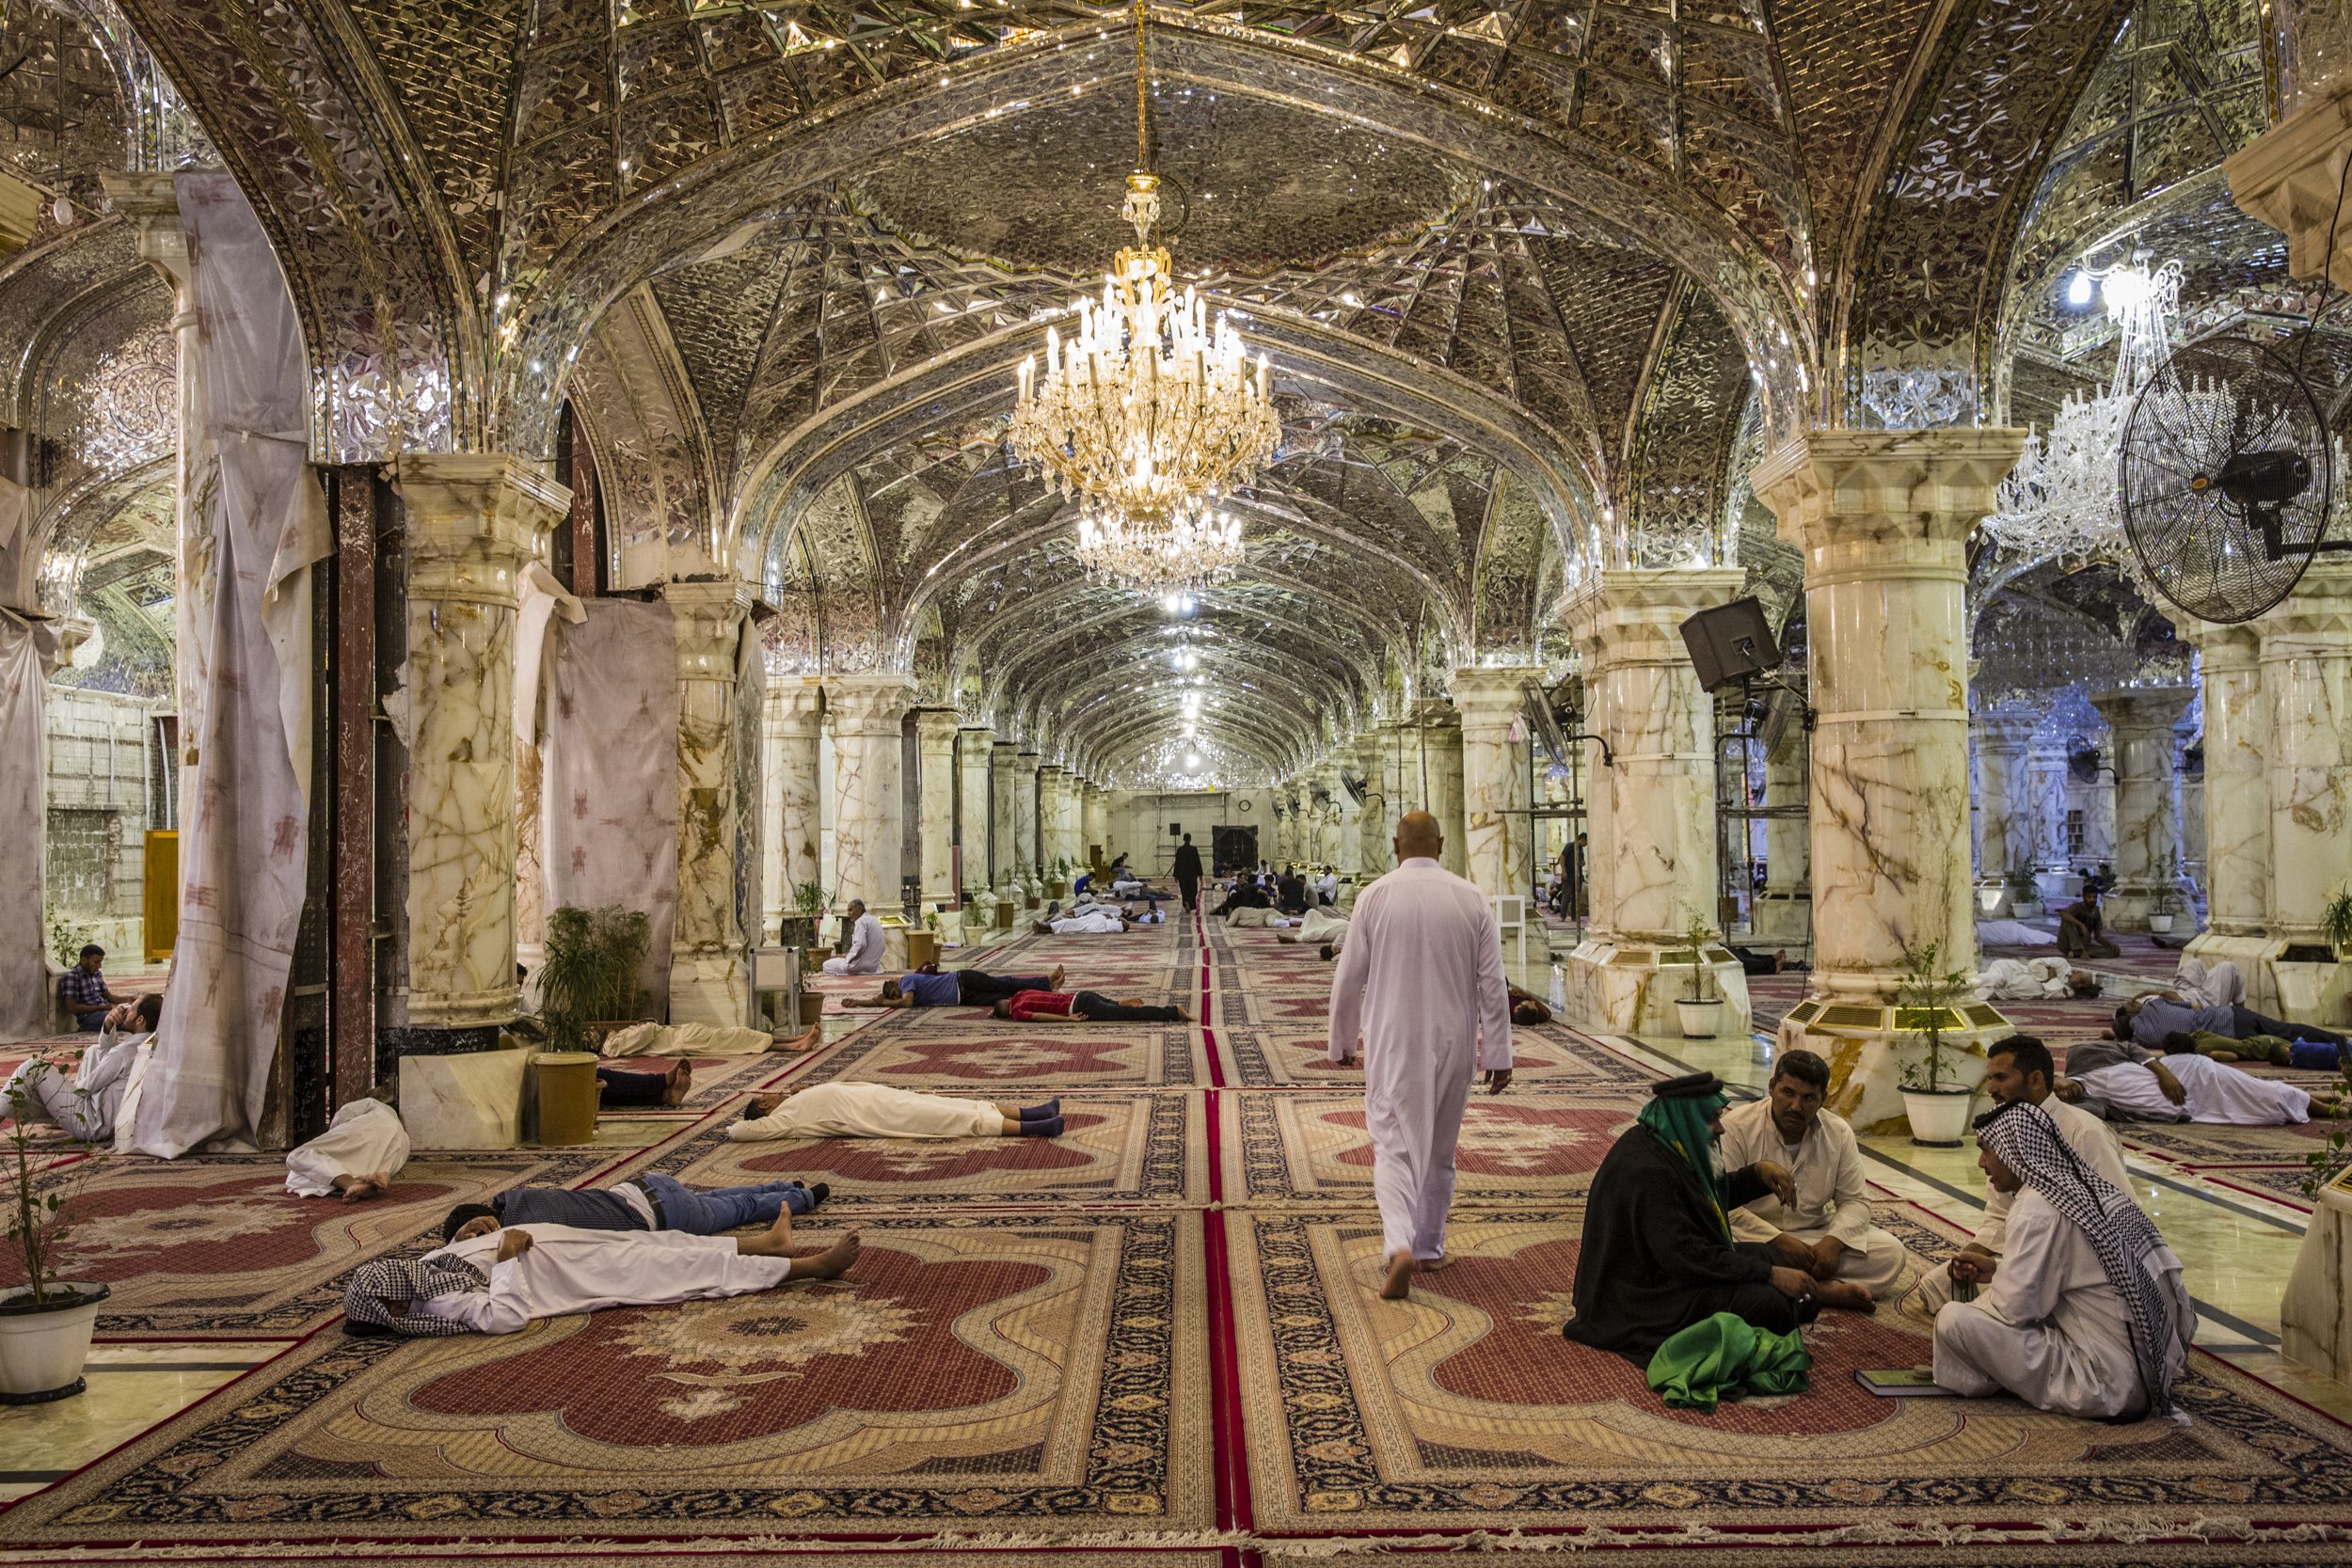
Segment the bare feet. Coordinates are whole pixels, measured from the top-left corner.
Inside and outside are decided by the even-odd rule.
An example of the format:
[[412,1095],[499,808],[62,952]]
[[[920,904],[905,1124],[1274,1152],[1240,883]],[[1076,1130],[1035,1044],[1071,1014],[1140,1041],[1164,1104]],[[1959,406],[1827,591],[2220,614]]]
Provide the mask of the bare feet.
[[795,1280],[828,1280],[842,1277],[857,1259],[861,1246],[860,1232],[851,1228],[823,1251],[808,1257],[793,1259],[788,1278]]
[[1823,1307],[1867,1313],[1874,1313],[1876,1303],[1868,1290],[1851,1281],[1833,1280],[1818,1284],[1813,1291]]
[[1051,927],[1043,920],[1033,922],[1032,929],[1035,934],[1049,935],[1053,934]]
[[800,1053],[815,1049],[821,1037],[822,1022],[810,1026],[804,1033],[796,1037],[775,1036],[768,1051],[771,1053]]
[[1454,1260],[1449,1258],[1442,1257],[1433,1259],[1416,1260],[1413,1265],[1415,1272],[1425,1273],[1436,1273],[1442,1272],[1452,1266]]
[[1192,1016],[1184,1006],[1177,1003],[1175,1009],[1179,1019],[1184,1022],[1195,1022]]
[[1066,971],[1065,966],[1057,964],[1052,971],[1048,978],[1049,982],[1047,989],[1049,991],[1059,992],[1065,977]]
[[1406,1299],[1409,1291],[1410,1275],[1414,1268],[1414,1260],[1408,1251],[1399,1251],[1389,1258],[1383,1285],[1379,1293],[1381,1299],[1393,1301]]
[[379,1172],[360,1175],[346,1174],[336,1177],[332,1184],[346,1204],[382,1198],[389,1189],[390,1179],[388,1173]]
[[681,1104],[691,1089],[692,1063],[685,1058],[678,1058],[667,1072],[662,1098],[663,1105],[674,1106]]

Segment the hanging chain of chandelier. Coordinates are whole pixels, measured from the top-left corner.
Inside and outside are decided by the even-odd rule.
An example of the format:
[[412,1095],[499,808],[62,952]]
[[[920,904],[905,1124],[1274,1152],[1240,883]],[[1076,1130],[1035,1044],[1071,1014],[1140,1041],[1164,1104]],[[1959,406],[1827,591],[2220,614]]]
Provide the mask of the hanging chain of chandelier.
[[1217,505],[1220,497],[1259,477],[1280,438],[1266,357],[1261,353],[1253,368],[1240,333],[1221,312],[1213,321],[1191,285],[1177,292],[1168,251],[1151,241],[1160,214],[1159,181],[1149,169],[1145,0],[1134,0],[1137,155],[1120,215],[1136,231],[1136,245],[1119,249],[1099,298],[1076,300],[1077,330],[1065,343],[1057,328],[1048,328],[1042,374],[1033,355],[1019,367],[1016,407],[1007,436],[1015,457],[1039,467],[1058,495],[1080,505],[1076,552],[1082,566],[1100,578],[1150,593],[1196,588],[1231,572],[1243,558],[1239,521]]

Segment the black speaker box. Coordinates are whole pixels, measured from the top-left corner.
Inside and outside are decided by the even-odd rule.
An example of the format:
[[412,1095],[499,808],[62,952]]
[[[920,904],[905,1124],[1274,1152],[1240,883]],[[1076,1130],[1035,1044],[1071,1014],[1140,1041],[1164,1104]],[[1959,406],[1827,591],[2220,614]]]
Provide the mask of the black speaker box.
[[1759,600],[1750,596],[1697,612],[1681,624],[1680,630],[1703,687],[1710,691],[1747,676],[1762,673],[1779,666],[1781,657]]

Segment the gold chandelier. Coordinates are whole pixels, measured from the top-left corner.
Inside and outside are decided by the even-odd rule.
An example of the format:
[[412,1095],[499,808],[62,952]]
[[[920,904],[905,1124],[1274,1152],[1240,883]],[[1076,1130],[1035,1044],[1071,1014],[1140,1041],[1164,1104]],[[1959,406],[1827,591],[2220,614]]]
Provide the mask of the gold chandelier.
[[1197,589],[1232,573],[1244,557],[1238,518],[1201,500],[1182,503],[1169,517],[1138,521],[1092,507],[1080,512],[1075,553],[1081,565],[1097,577],[1144,592],[1161,594]]
[[1075,301],[1079,328],[1067,343],[1049,326],[1041,376],[1035,356],[1025,358],[1018,372],[1018,402],[1008,434],[1015,456],[1040,466],[1060,496],[1083,502],[1097,531],[1139,527],[1173,534],[1180,510],[1255,479],[1271,457],[1279,436],[1266,357],[1260,354],[1253,372],[1241,336],[1221,312],[1213,323],[1191,285],[1177,293],[1167,250],[1150,244],[1159,214],[1158,179],[1149,168],[1145,0],[1134,0],[1138,157],[1120,213],[1137,235],[1135,247],[1119,249],[1099,298]]

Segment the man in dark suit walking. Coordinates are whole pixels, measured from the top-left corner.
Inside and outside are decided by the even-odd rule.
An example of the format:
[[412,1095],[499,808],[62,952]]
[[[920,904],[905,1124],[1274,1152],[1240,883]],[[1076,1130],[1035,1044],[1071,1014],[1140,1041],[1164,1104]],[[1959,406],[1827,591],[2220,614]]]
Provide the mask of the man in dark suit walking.
[[1200,853],[1193,844],[1191,835],[1185,833],[1173,860],[1172,874],[1180,888],[1184,908],[1188,912],[1197,909],[1200,887],[1203,874]]

